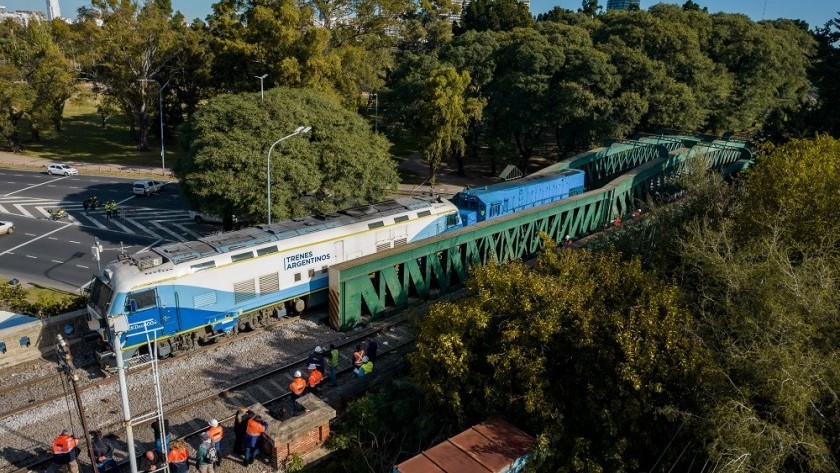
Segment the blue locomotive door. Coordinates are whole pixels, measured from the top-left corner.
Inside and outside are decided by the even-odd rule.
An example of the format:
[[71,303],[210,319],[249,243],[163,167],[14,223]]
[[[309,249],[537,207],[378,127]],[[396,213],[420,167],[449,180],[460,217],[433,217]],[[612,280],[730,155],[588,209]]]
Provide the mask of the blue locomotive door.
[[172,335],[178,333],[179,329],[178,299],[177,295],[174,291],[172,286],[168,285],[162,285],[158,287],[158,296],[160,311],[159,310],[160,317],[159,321],[163,328],[164,335]]

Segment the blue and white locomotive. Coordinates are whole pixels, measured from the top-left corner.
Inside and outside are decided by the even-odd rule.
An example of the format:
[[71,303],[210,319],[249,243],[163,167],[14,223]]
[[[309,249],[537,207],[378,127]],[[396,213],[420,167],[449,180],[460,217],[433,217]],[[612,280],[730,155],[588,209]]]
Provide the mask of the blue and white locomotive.
[[[92,283],[87,307],[90,327],[98,331],[105,342],[112,346],[115,332],[123,333],[121,343],[126,357],[136,354],[146,341],[143,324],[158,329],[158,348],[161,356],[192,348],[197,342],[207,342],[217,337],[260,326],[269,321],[327,301],[328,266],[456,229],[461,226],[457,209],[450,201],[436,197],[417,197],[396,199],[322,216],[314,216],[218,234],[194,241],[171,243],[153,248],[149,251],[126,256],[108,265]],[[98,353],[102,367],[113,365],[113,351]]]
[[526,209],[543,205],[579,194],[584,191],[584,172],[576,169],[551,170],[541,174],[535,174],[519,179],[483,187],[468,189],[458,193],[453,197],[453,202],[458,208],[464,226],[471,225]]
[[[194,241],[165,244],[147,251],[123,257],[107,266],[92,282],[87,306],[90,328],[99,332],[104,342],[113,348],[115,333],[122,333],[120,343],[126,356],[134,356],[146,343],[145,326],[157,330],[159,355],[165,356],[173,352],[191,349],[199,342],[208,342],[218,337],[261,326],[273,320],[326,302],[329,266],[519,211],[546,204],[581,193],[584,189],[584,172],[567,169],[536,174],[521,179],[460,192],[450,201],[437,197],[401,198],[321,216],[314,216],[218,234]],[[113,366],[113,350],[96,353],[102,367]]]

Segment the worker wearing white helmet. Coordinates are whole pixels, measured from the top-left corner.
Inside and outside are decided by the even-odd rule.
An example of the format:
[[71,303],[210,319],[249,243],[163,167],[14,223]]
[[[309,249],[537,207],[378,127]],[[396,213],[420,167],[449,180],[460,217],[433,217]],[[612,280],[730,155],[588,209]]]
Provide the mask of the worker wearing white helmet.
[[296,412],[301,410],[296,400],[304,393],[307,387],[307,380],[304,379],[300,371],[296,371],[294,374],[294,378],[289,386],[290,392],[290,396],[292,407],[292,412]]
[[216,458],[215,465],[220,467],[221,463],[221,443],[223,436],[223,428],[216,419],[211,419],[208,423],[209,426],[206,432],[208,436],[212,442],[217,453]]

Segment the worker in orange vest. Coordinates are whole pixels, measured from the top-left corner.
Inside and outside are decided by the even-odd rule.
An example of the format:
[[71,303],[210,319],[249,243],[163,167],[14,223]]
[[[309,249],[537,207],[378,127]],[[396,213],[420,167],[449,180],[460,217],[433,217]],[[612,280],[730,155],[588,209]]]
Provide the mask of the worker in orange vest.
[[53,462],[60,466],[60,468],[66,467],[69,473],[79,473],[79,466],[77,460],[79,452],[77,439],[65,428],[61,433],[53,442]]
[[176,439],[171,442],[171,447],[167,457],[168,462],[170,466],[170,471],[173,473],[188,473],[189,467],[189,461],[188,463],[189,453],[183,440]]
[[294,378],[289,386],[290,391],[291,410],[294,414],[303,409],[296,402],[301,395],[303,395],[307,387],[307,381],[303,379],[302,374],[299,370],[294,373]]
[[613,222],[613,225],[617,227],[620,227],[622,223],[622,220],[620,216],[616,216]]
[[365,351],[362,349],[361,345],[357,345],[356,350],[353,354],[354,365],[357,367],[361,366],[363,364],[362,359],[365,355]]
[[221,443],[223,436],[223,428],[216,419],[211,419],[208,423],[209,427],[206,431],[208,435],[216,450],[217,454],[216,466],[221,466]]
[[323,379],[323,375],[315,364],[310,364],[307,369],[309,370],[307,392],[309,392],[316,395],[320,393],[320,389],[319,386]]
[[258,442],[267,427],[267,424],[259,414],[248,420],[246,428],[246,434],[244,440],[245,457],[244,462],[246,466],[251,465],[256,457],[258,449]]

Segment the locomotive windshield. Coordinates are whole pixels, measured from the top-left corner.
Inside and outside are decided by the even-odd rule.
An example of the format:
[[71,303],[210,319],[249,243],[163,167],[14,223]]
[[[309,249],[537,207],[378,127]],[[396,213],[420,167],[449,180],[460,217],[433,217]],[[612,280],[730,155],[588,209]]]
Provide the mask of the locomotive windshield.
[[107,307],[113,293],[112,289],[105,283],[101,279],[96,277],[93,282],[90,293],[89,304],[91,305],[103,316],[107,316]]

